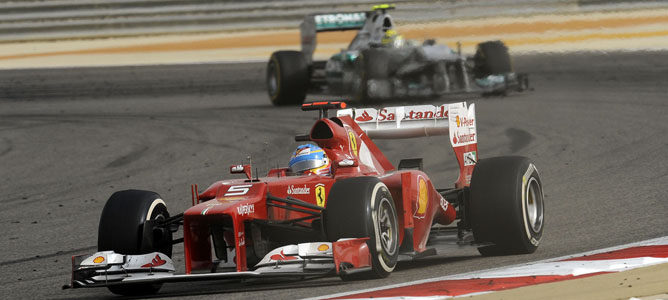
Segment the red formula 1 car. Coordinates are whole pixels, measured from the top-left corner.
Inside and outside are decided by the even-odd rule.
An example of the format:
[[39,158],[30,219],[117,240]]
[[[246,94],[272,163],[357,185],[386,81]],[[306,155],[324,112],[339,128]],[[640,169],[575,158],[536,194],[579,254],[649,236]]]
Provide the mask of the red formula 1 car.
[[[345,279],[389,276],[399,261],[436,254],[433,245],[445,239],[432,238],[438,235],[449,235],[456,244],[477,247],[482,255],[535,252],[541,239],[543,228],[543,197],[540,176],[534,164],[524,157],[499,157],[478,159],[475,108],[464,103],[394,107],[379,109],[346,109],[343,102],[304,103],[302,110],[319,110],[320,116],[307,135],[295,137],[299,141],[308,141],[323,149],[331,164],[331,173],[324,175],[294,174],[290,168],[271,169],[265,177],[253,177],[251,165],[237,165],[230,168],[231,173],[246,174],[246,178],[217,181],[201,193],[193,188],[193,206],[182,213],[170,216],[164,201],[154,192],[131,190],[115,192],[104,206],[99,225],[98,252],[92,255],[73,257],[72,288],[105,286],[117,294],[141,294],[157,292],[163,282],[296,276],[300,278],[336,274]],[[422,159],[404,159],[395,168],[373,142],[372,138],[405,138],[448,134],[460,169],[454,188],[438,189],[422,170]],[[176,274],[171,258],[173,244],[184,242],[185,274]],[[173,239],[172,234],[183,226],[183,239]],[[327,118],[327,109],[339,109],[335,117]]]

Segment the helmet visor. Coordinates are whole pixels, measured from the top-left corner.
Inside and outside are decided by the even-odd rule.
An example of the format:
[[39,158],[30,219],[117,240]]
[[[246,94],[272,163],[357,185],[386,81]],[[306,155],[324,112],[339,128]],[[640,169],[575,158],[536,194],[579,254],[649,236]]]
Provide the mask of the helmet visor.
[[327,163],[326,159],[307,159],[309,160],[304,160],[293,163],[290,167],[291,171],[295,173],[301,172],[316,168],[323,166]]

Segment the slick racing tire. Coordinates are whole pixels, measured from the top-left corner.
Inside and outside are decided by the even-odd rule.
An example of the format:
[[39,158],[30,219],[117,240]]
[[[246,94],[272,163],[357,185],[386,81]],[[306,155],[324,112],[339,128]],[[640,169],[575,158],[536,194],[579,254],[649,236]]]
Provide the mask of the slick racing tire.
[[302,52],[298,51],[277,51],[272,54],[267,65],[266,76],[266,80],[267,90],[272,104],[276,106],[293,105],[299,105],[303,103],[307,92],[309,80],[309,74],[307,61]]
[[528,158],[515,156],[482,159],[477,162],[472,175],[470,189],[470,206],[469,213],[474,236],[477,243],[492,243],[490,245],[477,248],[482,255],[504,255],[533,253],[539,245],[542,236],[544,224],[544,199],[542,189],[542,184],[538,171],[535,166]]
[[324,228],[328,240],[334,242],[342,238],[354,238],[369,237],[367,243],[371,255],[372,271],[349,277],[342,276],[343,280],[352,279],[379,278],[387,277],[394,269],[397,262],[399,251],[398,221],[394,202],[388,189],[377,177],[356,177],[337,181],[332,187],[324,214]]
[[354,63],[354,77],[352,91],[354,100],[363,103],[369,103],[378,98],[376,94],[391,94],[391,88],[388,84],[374,88],[376,89],[382,88],[385,90],[377,91],[369,88],[370,79],[379,82],[388,83],[390,70],[389,61],[389,54],[387,49],[381,49],[371,48],[363,51],[357,58]]
[[498,40],[496,41],[489,41],[478,44],[476,52],[474,56],[474,67],[473,72],[475,78],[483,78],[492,75],[499,75],[513,72],[512,69],[511,59],[506,46],[503,42]]
[[[103,209],[99,224],[98,243],[98,251],[112,250],[117,253],[130,255],[137,254],[144,254],[154,252],[160,252],[171,257],[172,253],[172,234],[170,230],[161,228],[145,228],[147,220],[163,220],[169,217],[165,202],[160,197],[157,193],[140,190],[126,190],[116,192],[109,198]],[[121,295],[139,295],[156,293],[163,284],[132,284],[130,285],[120,285],[108,287],[111,292]]]

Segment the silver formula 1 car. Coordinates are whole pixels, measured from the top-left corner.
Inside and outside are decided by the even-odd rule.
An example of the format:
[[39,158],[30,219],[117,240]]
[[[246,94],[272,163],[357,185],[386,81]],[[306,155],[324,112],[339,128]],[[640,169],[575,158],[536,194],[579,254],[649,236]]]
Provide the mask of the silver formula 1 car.
[[[431,97],[453,92],[478,92],[484,94],[504,94],[511,90],[522,91],[528,88],[528,75],[513,72],[507,46],[501,41],[489,41],[478,44],[475,56],[469,57],[442,44],[438,44],[432,39],[419,43],[404,39],[394,28],[394,21],[387,11],[395,6],[380,5],[367,12],[320,14],[306,16],[301,25],[301,51],[277,51],[272,54],[267,66],[267,87],[271,102],[275,105],[294,105],[303,103],[307,93],[318,93],[347,96],[359,101],[367,102],[408,97]],[[313,60],[317,32],[358,30],[357,34],[348,47],[335,54],[325,61]]]

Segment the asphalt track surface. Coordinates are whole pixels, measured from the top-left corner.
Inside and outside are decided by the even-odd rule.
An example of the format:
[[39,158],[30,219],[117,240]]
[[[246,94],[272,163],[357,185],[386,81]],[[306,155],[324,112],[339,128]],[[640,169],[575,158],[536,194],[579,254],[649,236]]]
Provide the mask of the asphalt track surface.
[[[0,72],[0,269],[0,298],[14,299],[33,298],[77,299],[114,297],[105,289],[60,290],[69,280],[71,255],[95,252],[98,221],[104,202],[113,191],[130,188],[154,190],[161,194],[173,214],[190,206],[190,183],[197,183],[202,188],[218,179],[229,178],[227,166],[244,161],[249,153],[260,170],[286,163],[296,144],[291,136],[307,132],[316,115],[290,107],[270,107],[263,84],[264,63],[101,68],[13,70]],[[485,98],[468,95],[429,100],[434,104],[465,99],[477,105],[480,156],[524,155],[533,159],[541,172],[546,196],[546,224],[543,241],[536,254],[499,257],[481,257],[472,248],[401,264],[387,279],[343,283],[336,277],[305,281],[211,282],[165,284],[158,297],[254,299],[264,298],[283,299],[317,296],[544,259],[668,235],[668,200],[664,190],[668,183],[668,52],[592,53],[571,54],[539,54],[514,57],[516,69],[529,72],[534,90],[524,94]],[[450,187],[456,176],[456,165],[447,140],[441,137],[406,140],[383,141],[378,144],[395,164],[400,158],[424,157],[426,172],[443,187]],[[176,267],[183,271],[182,245],[175,247]]]

